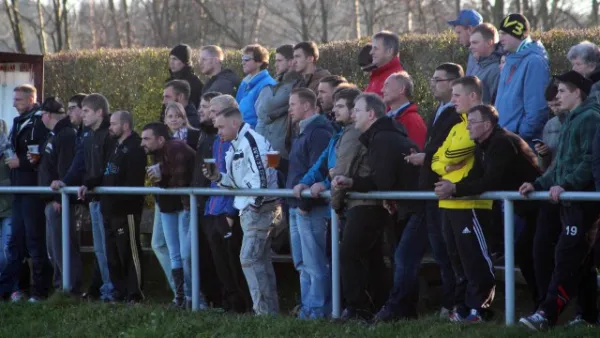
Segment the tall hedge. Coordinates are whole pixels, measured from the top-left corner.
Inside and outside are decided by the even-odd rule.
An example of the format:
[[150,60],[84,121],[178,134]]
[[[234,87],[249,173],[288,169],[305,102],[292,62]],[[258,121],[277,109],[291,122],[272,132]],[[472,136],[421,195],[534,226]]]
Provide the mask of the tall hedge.
[[[120,108],[132,111],[135,115],[138,126],[158,118],[162,97],[162,86],[168,75],[167,64],[169,49],[164,48],[156,49],[143,49],[82,51],[67,53],[53,54],[46,57],[45,66],[45,95],[58,95],[64,99],[77,92],[101,92],[109,99],[112,109]],[[453,35],[449,33],[434,35],[408,35],[401,37],[401,61],[407,71],[415,78],[415,101],[420,104],[421,115],[429,116],[434,109],[435,103],[429,91],[428,79],[432,74],[436,66],[444,62],[456,62],[464,65],[466,61],[466,50],[458,46]],[[319,66],[328,69],[334,74],[340,74],[363,88],[368,80],[368,74],[363,73],[357,65],[357,54],[362,45],[368,40],[329,43],[320,47],[320,55]],[[566,53],[571,46],[583,40],[597,41],[600,29],[589,30],[556,30],[533,35],[535,39],[541,39],[548,51],[552,72],[556,74],[569,68]],[[227,51],[225,65],[242,75],[239,51]],[[197,70],[198,52],[195,49],[193,59]]]

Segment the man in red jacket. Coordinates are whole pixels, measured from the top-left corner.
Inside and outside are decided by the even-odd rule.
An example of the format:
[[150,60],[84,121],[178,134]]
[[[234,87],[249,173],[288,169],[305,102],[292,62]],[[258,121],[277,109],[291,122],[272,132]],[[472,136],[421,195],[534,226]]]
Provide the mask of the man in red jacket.
[[384,101],[390,108],[387,115],[403,125],[408,133],[408,137],[421,149],[424,147],[426,138],[427,128],[423,118],[419,115],[417,105],[409,100],[413,97],[414,87],[414,83],[411,76],[405,71],[401,71],[392,74],[385,80],[382,91]]
[[400,41],[398,35],[395,34],[389,31],[382,31],[375,34],[372,39],[372,48],[370,53],[373,59],[373,65],[377,67],[371,72],[369,83],[364,92],[370,92],[375,93],[380,96],[383,96],[382,91],[385,80],[393,73],[398,72],[403,70],[399,57],[399,49]]

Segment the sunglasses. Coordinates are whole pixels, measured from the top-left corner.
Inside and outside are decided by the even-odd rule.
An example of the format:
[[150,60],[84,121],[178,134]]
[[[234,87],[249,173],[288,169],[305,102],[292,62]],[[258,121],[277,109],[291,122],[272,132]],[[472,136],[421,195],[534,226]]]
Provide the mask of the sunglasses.
[[243,57],[241,58],[243,62],[253,61],[252,60],[254,59],[250,56],[249,56],[243,55],[245,56],[241,56]]

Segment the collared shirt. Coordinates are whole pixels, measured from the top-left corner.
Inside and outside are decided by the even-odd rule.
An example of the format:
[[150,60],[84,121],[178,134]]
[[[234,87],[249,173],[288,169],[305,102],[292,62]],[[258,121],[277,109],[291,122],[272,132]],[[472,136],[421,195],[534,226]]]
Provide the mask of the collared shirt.
[[185,127],[178,129],[173,135],[173,138],[176,139],[186,141],[188,132],[188,129]]
[[398,114],[400,112],[411,104],[411,102],[409,101],[401,106],[395,110],[390,110],[387,114],[388,117],[395,118]]
[[449,107],[450,107],[453,105],[451,101],[448,102],[443,104],[440,104],[440,105],[437,110],[436,113],[433,124],[435,124],[435,123],[443,111]]

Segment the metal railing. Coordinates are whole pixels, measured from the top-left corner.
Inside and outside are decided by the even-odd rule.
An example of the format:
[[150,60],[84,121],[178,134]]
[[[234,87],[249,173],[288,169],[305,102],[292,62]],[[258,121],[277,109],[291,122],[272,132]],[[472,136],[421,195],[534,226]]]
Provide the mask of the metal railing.
[[[251,189],[233,190],[206,188],[181,188],[167,189],[147,187],[99,187],[87,194],[142,195],[190,195],[190,221],[192,260],[192,307],[194,311],[199,309],[200,282],[199,275],[199,255],[197,195],[212,196],[246,196],[293,197],[291,189]],[[501,191],[499,192],[489,192],[469,199],[503,200],[504,204],[505,287],[505,320],[507,325],[513,325],[515,320],[514,227],[514,209],[513,200],[549,200],[549,192],[535,192],[524,198],[516,192]],[[70,267],[69,194],[77,194],[78,187],[66,187],[57,192],[44,187],[0,187],[0,194],[62,194],[62,225],[63,269],[62,273],[63,289],[70,290]],[[332,318],[339,318],[341,311],[340,276],[339,261],[339,227],[337,214],[332,210],[331,214],[332,266]],[[439,198],[432,192],[386,192],[350,193],[347,198],[354,199],[403,200],[435,200]],[[559,197],[563,201],[567,200],[576,201],[600,201],[600,192],[565,192]],[[302,197],[311,198],[310,192],[307,190],[302,192]],[[319,195],[324,198],[330,198],[329,190]]]

